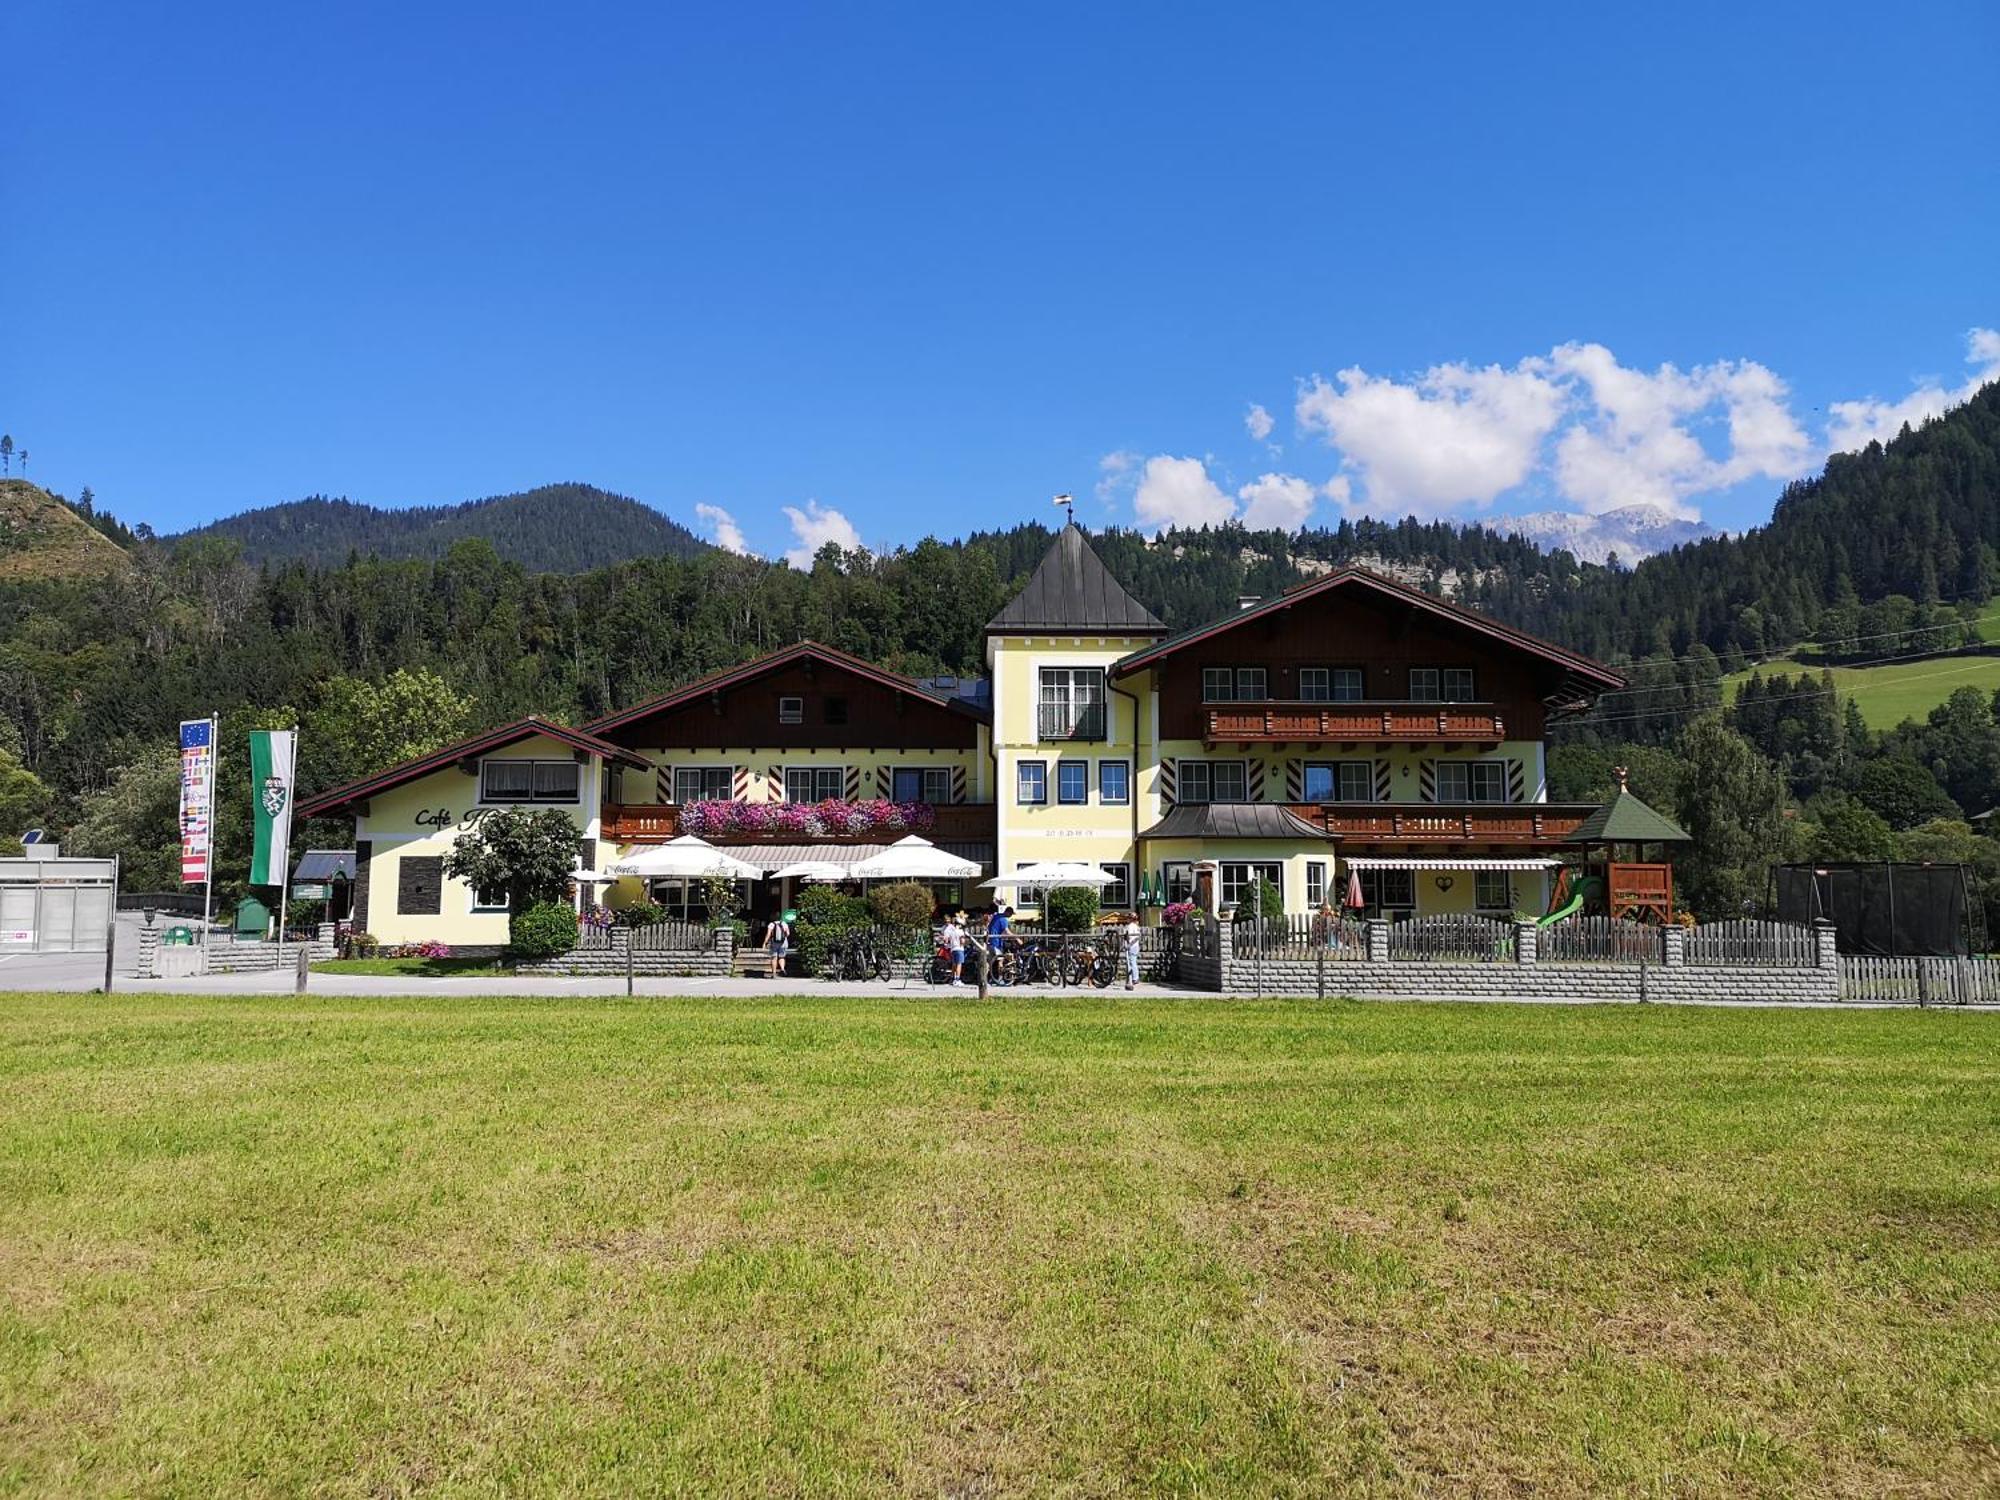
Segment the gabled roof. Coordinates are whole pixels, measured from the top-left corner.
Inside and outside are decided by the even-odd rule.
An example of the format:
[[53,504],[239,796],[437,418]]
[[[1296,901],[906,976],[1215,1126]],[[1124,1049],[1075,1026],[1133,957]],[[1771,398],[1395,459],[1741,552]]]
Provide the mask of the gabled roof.
[[1125,675],[1159,663],[1182,649],[1252,621],[1285,610],[1320,595],[1344,588],[1363,588],[1447,622],[1483,634],[1500,643],[1546,659],[1595,691],[1623,686],[1625,679],[1618,673],[1588,657],[1559,646],[1365,568],[1349,565],[1211,622],[1182,631],[1127,655],[1112,666],[1113,675]]
[[885,670],[848,653],[813,641],[804,641],[698,678],[683,686],[592,721],[586,728],[596,735],[667,710],[697,702],[710,693],[745,683],[803,659],[813,660],[982,723],[991,722],[991,707]]
[[1118,583],[1089,544],[1081,528],[1072,521],[1063,528],[1022,591],[987,624],[987,634],[1059,633],[1126,635],[1165,634],[1167,627]]
[[533,714],[330,790],[300,803],[296,810],[300,817],[322,816],[464,760],[494,751],[541,734],[577,749],[644,770],[649,763],[626,748],[605,741],[592,734]]
[[1264,839],[1330,841],[1332,836],[1280,805],[1267,803],[1180,804],[1170,809],[1160,820],[1138,836],[1145,838]]
[[1647,804],[1621,784],[1610,801],[1594,810],[1573,833],[1568,843],[1627,843],[1692,842],[1692,836]]

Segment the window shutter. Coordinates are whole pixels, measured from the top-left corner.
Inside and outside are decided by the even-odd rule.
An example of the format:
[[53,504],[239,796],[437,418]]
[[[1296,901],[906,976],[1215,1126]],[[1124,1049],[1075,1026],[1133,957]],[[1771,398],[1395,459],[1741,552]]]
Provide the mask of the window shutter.
[[663,763],[658,765],[656,773],[656,791],[658,803],[667,804],[674,802],[674,770],[671,764]]
[[1304,802],[1304,761],[1299,758],[1288,758],[1286,762],[1286,801],[1296,804]]
[[1177,801],[1178,759],[1171,757],[1162,757],[1159,764],[1157,779],[1158,792],[1163,804],[1167,806],[1175,805]]
[[373,853],[371,840],[357,840],[355,844],[356,871],[352,895],[351,922],[355,930],[366,932],[368,928],[369,900]]
[[1373,762],[1373,780],[1375,801],[1386,802],[1391,801],[1393,792],[1391,763],[1386,759],[1380,759]]
[[1520,803],[1525,801],[1525,767],[1520,759],[1509,759],[1506,763],[1506,795],[1509,803]]
[[398,915],[435,916],[441,914],[442,856],[405,856],[398,860]]
[[1437,762],[1431,758],[1425,758],[1420,763],[1420,800],[1425,803],[1435,803],[1437,799]]

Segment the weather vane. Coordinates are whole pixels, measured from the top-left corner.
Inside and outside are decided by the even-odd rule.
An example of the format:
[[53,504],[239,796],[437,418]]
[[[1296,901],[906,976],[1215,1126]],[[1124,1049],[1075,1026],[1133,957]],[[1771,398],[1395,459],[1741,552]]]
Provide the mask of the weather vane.
[[1074,499],[1072,494],[1065,492],[1053,496],[1053,504],[1065,507],[1066,511],[1068,524],[1074,525]]

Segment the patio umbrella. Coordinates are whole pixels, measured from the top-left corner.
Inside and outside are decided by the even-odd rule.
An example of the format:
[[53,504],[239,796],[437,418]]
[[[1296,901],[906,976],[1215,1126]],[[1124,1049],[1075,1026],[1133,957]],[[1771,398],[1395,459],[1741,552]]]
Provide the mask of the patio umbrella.
[[859,879],[906,879],[943,881],[968,879],[979,874],[981,867],[978,862],[953,855],[917,835],[909,835],[877,854],[848,868],[845,877]]
[[683,879],[717,877],[740,880],[758,880],[764,875],[761,867],[736,858],[693,835],[682,835],[663,845],[639,849],[607,866],[607,874],[650,879]]
[[1350,909],[1359,910],[1366,907],[1358,870],[1350,868],[1344,903]]
[[771,873],[774,879],[796,879],[819,883],[836,883],[853,878],[850,873],[851,867],[828,861],[807,860],[782,867]]
[[1006,886],[1085,886],[1100,888],[1117,883],[1118,878],[1094,865],[1073,861],[1049,861],[1020,867],[1012,875],[999,877],[982,882],[983,887],[994,888]]

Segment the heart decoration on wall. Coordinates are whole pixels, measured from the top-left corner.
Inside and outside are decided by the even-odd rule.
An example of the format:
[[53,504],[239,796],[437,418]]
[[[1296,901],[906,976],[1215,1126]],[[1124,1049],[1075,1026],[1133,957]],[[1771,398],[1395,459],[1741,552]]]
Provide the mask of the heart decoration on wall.
[[1453,877],[1449,875],[1438,875],[1435,879],[1435,885],[1440,892],[1448,892],[1452,889],[1455,882]]

